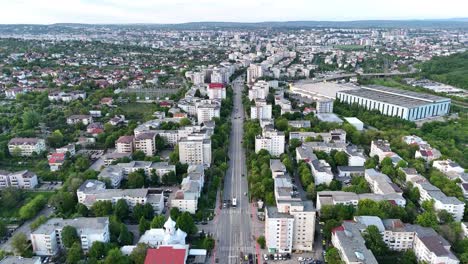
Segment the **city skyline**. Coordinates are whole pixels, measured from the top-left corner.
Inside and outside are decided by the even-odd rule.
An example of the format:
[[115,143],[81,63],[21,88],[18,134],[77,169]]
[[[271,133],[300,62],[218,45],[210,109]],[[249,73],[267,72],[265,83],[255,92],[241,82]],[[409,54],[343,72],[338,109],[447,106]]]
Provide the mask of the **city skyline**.
[[241,0],[233,2],[208,0],[203,0],[195,2],[186,0],[162,1],[137,0],[130,2],[119,0],[75,0],[67,1],[66,5],[62,2],[57,0],[33,1],[29,0],[13,1],[15,2],[1,0],[3,13],[0,19],[0,24],[44,24],[67,23],[110,24],[153,23],[158,24],[197,22],[258,22],[281,21],[345,21],[368,20],[417,20],[463,18],[468,17],[464,10],[468,10],[468,3],[455,0],[446,0],[443,6],[436,0],[424,1],[420,0],[410,1],[397,0],[389,4],[379,1],[362,0],[354,1],[331,0],[324,2],[298,0],[291,2],[275,0],[271,1],[259,0],[253,1]]

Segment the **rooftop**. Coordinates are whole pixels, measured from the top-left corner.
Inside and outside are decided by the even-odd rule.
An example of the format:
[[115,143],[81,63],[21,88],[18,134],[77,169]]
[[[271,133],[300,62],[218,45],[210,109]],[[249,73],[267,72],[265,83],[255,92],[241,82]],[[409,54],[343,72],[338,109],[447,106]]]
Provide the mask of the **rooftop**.
[[450,101],[450,99],[432,95],[407,91],[403,90],[380,86],[370,86],[368,87],[363,87],[360,89],[354,90],[350,90],[342,91],[342,93],[356,96],[372,100],[383,102],[394,105],[405,107],[414,107],[424,105],[431,103]]

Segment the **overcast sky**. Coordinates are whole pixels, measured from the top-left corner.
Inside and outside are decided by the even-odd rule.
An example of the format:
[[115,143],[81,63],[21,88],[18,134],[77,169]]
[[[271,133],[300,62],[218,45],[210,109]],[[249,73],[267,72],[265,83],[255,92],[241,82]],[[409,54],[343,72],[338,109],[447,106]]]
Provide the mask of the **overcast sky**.
[[387,19],[420,19],[468,17],[468,0],[0,0],[0,24],[30,23],[39,24],[64,23],[174,23],[210,21],[247,22],[276,21],[311,20],[331,20],[335,21],[348,20]]

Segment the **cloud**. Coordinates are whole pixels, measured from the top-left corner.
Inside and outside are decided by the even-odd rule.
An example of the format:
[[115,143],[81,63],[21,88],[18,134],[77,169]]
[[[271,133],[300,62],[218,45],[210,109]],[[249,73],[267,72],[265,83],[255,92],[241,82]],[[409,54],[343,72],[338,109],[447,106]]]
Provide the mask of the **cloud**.
[[377,19],[439,18],[467,17],[468,1],[452,0],[445,0],[442,6],[439,0],[396,0],[392,1],[382,0],[130,0],[0,0],[1,11],[0,23],[8,24],[17,23],[35,23],[44,24],[69,22],[80,23],[176,23],[196,21],[237,21],[242,22],[300,20],[344,20]]

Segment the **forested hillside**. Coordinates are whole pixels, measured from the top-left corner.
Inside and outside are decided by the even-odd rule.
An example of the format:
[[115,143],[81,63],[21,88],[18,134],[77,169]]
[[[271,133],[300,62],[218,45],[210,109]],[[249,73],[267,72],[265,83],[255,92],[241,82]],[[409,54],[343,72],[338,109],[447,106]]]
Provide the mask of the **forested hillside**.
[[421,64],[421,68],[423,76],[433,80],[448,84],[461,88],[468,89],[468,51],[463,53],[459,53],[448,56],[442,57],[434,57],[429,61]]

